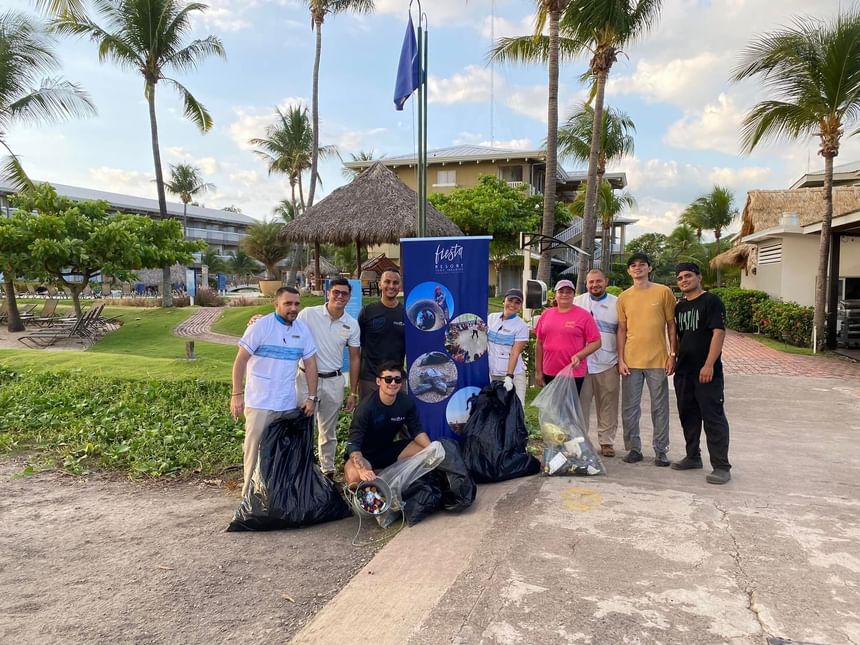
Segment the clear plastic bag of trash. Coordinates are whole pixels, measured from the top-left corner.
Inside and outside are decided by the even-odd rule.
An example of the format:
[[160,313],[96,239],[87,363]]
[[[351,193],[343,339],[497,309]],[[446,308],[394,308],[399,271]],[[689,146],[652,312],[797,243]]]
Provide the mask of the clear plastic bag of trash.
[[544,443],[543,474],[556,476],[567,475],[593,475],[606,474],[606,470],[597,452],[589,440],[580,404],[572,367],[567,366],[551,383],[544,387],[532,403],[539,411],[539,421]]
[[383,528],[389,526],[401,516],[403,495],[404,491],[414,482],[433,470],[445,460],[445,449],[439,441],[433,441],[430,445],[411,457],[398,461],[377,473],[377,478],[382,480],[388,485],[391,492],[390,507],[388,511],[377,517],[377,521]]

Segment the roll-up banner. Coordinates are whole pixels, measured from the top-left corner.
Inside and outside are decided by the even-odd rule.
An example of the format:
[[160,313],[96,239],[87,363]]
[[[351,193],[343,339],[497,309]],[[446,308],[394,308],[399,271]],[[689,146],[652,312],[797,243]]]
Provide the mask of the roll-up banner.
[[406,321],[406,353],[409,393],[416,402],[422,426],[432,440],[444,437],[457,438],[469,415],[472,396],[489,383],[487,324],[490,237],[401,238],[401,259],[404,289],[404,306]]

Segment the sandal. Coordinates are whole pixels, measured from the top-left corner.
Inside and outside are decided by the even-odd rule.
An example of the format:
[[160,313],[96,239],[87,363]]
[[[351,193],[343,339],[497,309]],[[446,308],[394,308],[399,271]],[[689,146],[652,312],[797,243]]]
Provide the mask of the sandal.
[[616,453],[612,445],[601,445],[601,455],[607,457],[614,457]]

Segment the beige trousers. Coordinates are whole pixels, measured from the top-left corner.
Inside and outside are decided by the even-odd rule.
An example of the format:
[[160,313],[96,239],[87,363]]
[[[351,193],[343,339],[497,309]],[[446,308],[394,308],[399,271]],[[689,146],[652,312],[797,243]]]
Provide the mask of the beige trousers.
[[[323,473],[335,472],[335,461],[337,442],[337,425],[339,414],[344,402],[345,377],[342,375],[329,378],[318,378],[318,384],[317,395],[319,399],[316,410],[316,424],[318,435],[318,447],[320,463],[320,467]],[[308,394],[307,381],[304,373],[300,369],[297,373],[296,387],[299,404],[304,402]]]
[[281,412],[246,407],[244,411],[245,421],[245,435],[243,451],[244,481],[242,491],[243,497],[247,494],[257,463],[260,442],[264,431]]
[[586,376],[580,395],[580,399],[586,427],[590,427],[590,414],[592,398],[596,404],[598,430],[598,440],[600,445],[613,445],[618,427],[620,379],[616,366],[613,366],[603,372]]

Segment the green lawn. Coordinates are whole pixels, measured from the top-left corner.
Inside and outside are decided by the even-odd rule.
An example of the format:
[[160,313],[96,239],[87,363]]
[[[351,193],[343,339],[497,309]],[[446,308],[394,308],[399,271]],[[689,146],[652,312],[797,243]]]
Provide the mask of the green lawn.
[[811,356],[815,355],[810,348],[798,347],[758,334],[752,334],[750,337],[762,344],[770,348],[787,353],[794,354]]
[[85,352],[38,350],[0,350],[0,366],[21,371],[49,372],[81,369],[90,374],[137,380],[156,379],[170,380],[195,379],[229,382],[231,366],[236,352],[235,347],[197,341],[194,346],[198,360],[188,362],[185,358],[185,339],[171,335],[171,329],[198,310],[195,308],[170,308],[107,307],[104,313],[109,316],[122,316],[123,324],[120,329],[109,334]]

